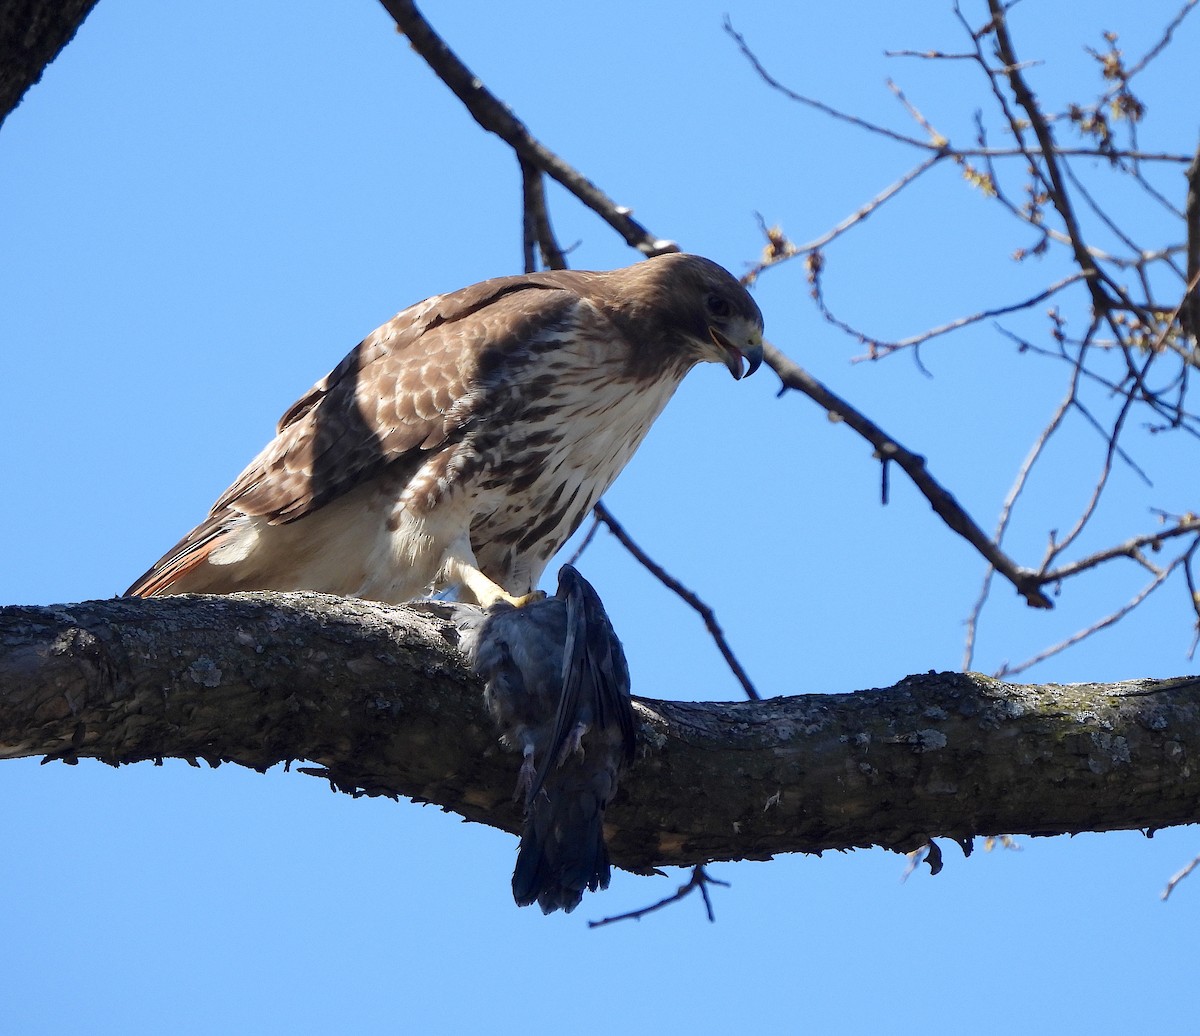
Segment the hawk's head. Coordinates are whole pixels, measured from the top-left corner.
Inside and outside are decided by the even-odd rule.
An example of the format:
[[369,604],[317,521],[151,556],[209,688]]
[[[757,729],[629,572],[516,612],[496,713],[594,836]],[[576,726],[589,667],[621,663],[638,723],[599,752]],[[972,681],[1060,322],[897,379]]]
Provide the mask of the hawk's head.
[[738,280],[722,267],[703,257],[681,253],[671,253],[654,257],[618,273],[628,274],[636,283],[626,298],[633,299],[639,324],[654,327],[658,342],[674,351],[688,366],[698,362],[723,362],[736,380],[753,373],[761,364],[763,356],[763,318],[758,306]]

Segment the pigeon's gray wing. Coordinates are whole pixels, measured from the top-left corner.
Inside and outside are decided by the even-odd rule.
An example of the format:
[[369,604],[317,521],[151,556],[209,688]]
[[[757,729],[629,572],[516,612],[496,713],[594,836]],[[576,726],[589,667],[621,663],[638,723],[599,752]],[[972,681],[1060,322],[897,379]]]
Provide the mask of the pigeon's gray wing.
[[524,753],[517,791],[525,796],[526,820],[513,877],[513,896],[522,907],[537,901],[544,912],[575,909],[584,890],[608,887],[611,870],[603,835],[604,811],[615,795],[620,768],[633,759],[634,729],[628,668],[622,650],[596,591],[568,565],[561,570],[557,596],[516,608],[500,602],[490,608],[477,628],[462,641],[485,685],[486,702],[506,744]]
[[561,661],[561,688],[552,729],[527,801],[527,817],[513,878],[514,897],[520,906],[536,901],[546,914],[560,908],[570,913],[581,900],[583,891],[607,887],[612,873],[603,834],[604,811],[616,793],[620,769],[633,758],[635,744],[629,675],[624,653],[595,590],[572,566],[563,566],[555,600],[565,611]]
[[541,761],[530,796],[537,794],[552,766],[565,761],[564,754],[577,749],[582,727],[604,733],[604,740],[609,743],[619,734],[623,762],[627,765],[633,761],[636,741],[630,695],[630,676],[624,652],[597,592],[575,568],[568,564],[560,568],[558,592],[553,600],[565,604],[565,636],[562,646],[562,692],[559,696],[550,750]]

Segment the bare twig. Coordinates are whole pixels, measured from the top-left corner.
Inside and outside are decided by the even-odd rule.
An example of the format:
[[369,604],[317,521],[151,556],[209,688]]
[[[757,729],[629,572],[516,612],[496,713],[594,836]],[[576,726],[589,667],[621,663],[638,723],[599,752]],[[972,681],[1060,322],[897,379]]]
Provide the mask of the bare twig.
[[1190,605],[1195,617],[1192,642],[1189,647],[1188,655],[1189,659],[1193,658],[1200,638],[1200,592],[1198,588],[1193,565],[1197,550],[1200,546],[1200,536],[1184,555],[1183,567],[1186,588]]
[[647,256],[680,250],[674,242],[658,239],[632,217],[628,208],[617,204],[584,176],[537,140],[511,110],[490,92],[435,32],[411,0],[381,0],[382,4],[408,39],[413,48],[459,99],[482,128],[497,135],[513,149],[519,158],[553,178],[612,227],[629,244]]
[[965,539],[1005,578],[1010,582],[1032,607],[1052,608],[1053,604],[1040,587],[1037,573],[1017,564],[1000,550],[965,511],[957,501],[927,470],[924,458],[906,449],[842,398],[838,396],[775,347],[768,344],[766,348],[766,361],[776,372],[785,386],[803,393],[839,420],[844,422],[874,446],[876,458],[884,464],[894,462],[903,469],[945,524]]
[[896,351],[921,345],[935,338],[985,320],[1029,309],[1046,301],[1064,289],[1085,278],[1085,274],[1078,271],[1061,279],[1033,296],[1016,302],[955,319],[916,335],[893,342],[884,342],[867,336],[866,341],[871,347],[871,354],[852,358],[852,362],[860,362],[884,357]]
[[1041,577],[1047,584],[1059,582],[1117,558],[1123,557],[1133,559],[1146,547],[1156,550],[1166,541],[1181,536],[1192,534],[1200,535],[1200,517],[1189,515],[1180,518],[1173,527],[1131,538],[1124,542],[1094,553],[1077,561],[1041,573]]
[[733,40],[743,55],[765,83],[793,101],[821,112],[837,120],[842,121],[895,141],[920,148],[939,150],[927,141],[896,132],[880,125],[839,110],[825,103],[798,93],[785,86],[768,71],[748,45],[744,37],[733,26],[727,14],[724,19],[724,30]]
[[693,868],[689,881],[679,887],[675,893],[651,905],[597,921],[588,921],[588,928],[595,928],[625,920],[638,920],[672,903],[680,901],[695,891],[699,890],[704,903],[709,923],[715,922],[715,915],[708,889],[709,884],[728,887],[730,883],[710,877],[702,864]]
[[594,508],[594,515],[599,522],[603,523],[631,554],[664,585],[675,593],[699,614],[720,652],[750,700],[761,700],[759,694],[730,647],[712,609],[695,594],[667,572],[643,551],[632,539],[603,503],[599,501]]
[[546,203],[542,173],[522,158],[520,166],[522,176],[524,268],[526,272],[533,272],[536,268],[535,247],[544,267],[551,269],[565,269],[567,265],[564,253],[557,241],[552,228]]
[[[1068,355],[1061,341],[1057,350],[1046,349],[1016,335],[1002,327],[998,326],[998,332],[1016,343],[1019,349],[1036,355],[1069,363],[1073,369],[1079,370],[1083,378],[1092,383],[1101,386],[1114,396],[1124,391],[1118,383],[1080,365],[1078,357]],[[1110,438],[1109,433],[1077,396],[1073,406],[1106,441]],[[1117,455],[1147,486],[1152,482],[1143,470],[1123,448],[1118,447]],[[1196,417],[1176,406],[1179,419],[1178,427],[1200,437],[1200,427],[1194,429],[1191,423]],[[1151,405],[1152,401],[1144,401]]]
[[763,260],[752,266],[742,279],[744,284],[751,285],[764,270],[801,255],[806,255],[823,248],[853,227],[866,220],[874,211],[940,161],[947,154],[939,153],[931,156],[906,173],[826,233],[802,245],[796,245],[789,242],[787,248],[782,250],[769,250]]
[[[904,134],[841,110],[819,100],[799,93],[786,86],[769,71],[750,47],[743,35],[734,28],[730,19],[725,17],[724,29],[759,76],[768,86],[796,103],[809,107],[830,117],[899,143],[933,152],[940,151],[945,145],[935,140],[926,140]],[[1119,149],[1107,150],[1095,147],[1068,146],[1058,148],[1059,155],[1108,158],[1114,155],[1132,160],[1186,164],[1191,156],[1168,152],[1145,152]],[[964,148],[954,147],[954,154],[969,157],[1012,158],[1026,156],[1022,148]],[[943,54],[931,52],[919,56],[959,59],[974,58],[971,54]],[[1027,62],[1016,65],[1017,69],[1029,67],[1038,63]]]
[[1057,145],[1033,93],[1022,75],[1007,26],[1007,7],[1001,0],[987,0],[992,20],[991,27],[996,39],[998,55],[1004,64],[1004,71],[1017,102],[1024,111],[1038,143],[1048,192],[1069,236],[1076,264],[1086,279],[1092,298],[1094,311],[1098,316],[1107,313],[1112,304],[1102,285],[1106,279],[1088,251],[1059,166]]
[[1137,75],[1169,45],[1174,33],[1199,0],[1186,0],[1182,8],[1167,26],[1159,40],[1150,48],[1142,58],[1127,70],[1123,78],[1124,84]]
[[1167,900],[1177,885],[1191,874],[1200,863],[1200,856],[1196,856],[1192,861],[1170,878],[1160,897],[1163,901]]
[[1200,145],[1197,150],[1187,172],[1188,187],[1185,210],[1185,222],[1187,237],[1187,278],[1189,286],[1185,294],[1186,305],[1181,313],[1184,331],[1192,337],[1194,349],[1200,338],[1200,292],[1197,288],[1197,282],[1200,277]]
[[582,541],[569,559],[567,563],[571,565],[575,565],[593,541],[601,526],[601,522],[599,518],[593,510],[591,523]]
[[[1082,533],[1095,514],[1111,474],[1114,460],[1117,454],[1120,435],[1136,395],[1132,390],[1125,395],[1107,440],[1105,454],[1099,475],[1090,497],[1082,512],[1066,535],[1061,538],[1052,537],[1039,571],[1044,572]],[[1099,316],[1093,318],[1093,327],[1088,334],[1089,339]]]
[[[1081,367],[1077,367],[1068,392],[1034,443],[1021,466],[1013,483],[1003,503],[993,538],[997,548],[1001,546],[1016,502],[1025,488],[1031,471],[1042,455],[1051,438],[1061,425],[1075,398]],[[995,568],[989,565],[985,574],[979,594],[967,620],[963,662],[963,671],[969,671],[972,666],[979,619],[989,594]]]
[[1152,581],[1122,606],[1098,621],[1034,655],[1022,662],[1011,666],[1006,663],[999,668],[995,675],[1000,678],[1018,674],[1047,659],[1056,655],[1096,633],[1113,625],[1140,605],[1149,595],[1163,584],[1176,567],[1180,566],[1184,556],[1180,555],[1165,568],[1160,570]]

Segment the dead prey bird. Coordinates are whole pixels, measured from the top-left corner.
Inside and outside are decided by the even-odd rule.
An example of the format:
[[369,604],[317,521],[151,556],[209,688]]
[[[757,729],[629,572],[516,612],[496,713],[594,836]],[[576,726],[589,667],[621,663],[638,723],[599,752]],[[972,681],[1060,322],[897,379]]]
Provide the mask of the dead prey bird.
[[622,649],[595,589],[570,565],[561,568],[556,596],[517,609],[505,602],[494,604],[464,644],[486,686],[487,705],[502,734],[502,741],[523,754],[515,796],[524,798],[526,817],[512,883],[514,898],[520,907],[537,902],[544,913],[576,908],[584,891],[606,888],[610,880],[610,861],[603,835],[604,811],[615,795],[620,770],[634,759],[635,737],[628,668]]

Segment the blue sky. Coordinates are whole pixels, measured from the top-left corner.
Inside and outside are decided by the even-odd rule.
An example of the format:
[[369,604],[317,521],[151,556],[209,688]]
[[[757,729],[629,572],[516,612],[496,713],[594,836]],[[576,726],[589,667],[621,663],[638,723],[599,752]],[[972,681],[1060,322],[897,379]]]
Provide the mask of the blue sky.
[[[21,762],[0,769],[1,996],[9,1032],[441,1032],[795,1030],[865,1032],[956,1016],[981,1033],[1183,1028],[1200,883],[1158,903],[1164,882],[1200,849],[1197,829],[1039,840],[965,860],[950,846],[944,872],[901,879],[904,859],[879,851],[717,866],[716,926],[691,902],[638,923],[589,932],[584,921],[647,904],[684,879],[622,876],[568,918],[516,910],[507,893],[515,845],[510,837],[413,804],[351,800],[300,774]],[[191,526],[268,437],[281,411],[379,322],[426,295],[520,268],[519,176],[506,147],[481,133],[372,4],[104,1],[0,132],[0,372],[8,389],[0,417],[0,602],[49,603],[111,596]],[[761,247],[756,211],[800,241],[822,234],[920,158],[799,108],[763,87],[720,28],[726,11],[774,73],[798,90],[905,130],[912,128],[883,82],[889,75],[951,139],[969,139],[982,85],[966,66],[883,58],[884,49],[963,47],[949,5],[696,3],[425,5],[425,14],[471,67],[540,137],[658,233],[741,272]],[[764,694],[848,691],[961,664],[963,630],[984,566],[896,472],[885,508],[869,446],[764,372],[741,384],[715,366],[692,374],[606,502],[643,546],[710,603]],[[764,276],[756,290],[771,339],[917,452],[988,529],[1017,467],[1065,387],[1061,368],[1017,353],[987,324],[923,350],[928,378],[905,356],[853,365],[860,348],[820,320],[797,263]],[[962,313],[1029,294],[1064,268],[1005,258],[1029,240],[946,166],[829,250],[827,297],[841,312],[882,337],[901,337]],[[625,640],[637,694],[723,701],[740,695],[699,624],[602,534],[582,560]],[[1140,55],[1176,8],[1157,2],[1020,5],[1013,22],[1037,92],[1051,106],[1090,95],[1101,29]],[[1029,672],[1039,683],[1177,675],[1189,670],[1190,619],[1181,585],[1171,585],[1121,625]],[[1032,612],[999,583],[984,618],[975,666],[985,671],[1032,654],[1120,605],[1147,580],[1132,563],[1066,585],[1054,613]],[[1195,510],[1194,451],[1177,437],[1133,436],[1151,490],[1122,468],[1083,551],[1151,529],[1150,509]],[[1029,565],[1080,510],[1103,454],[1096,435],[1072,424],[1049,459],[1011,533],[1010,551]],[[1193,64],[1199,21],[1139,81],[1150,108],[1145,145],[1190,152],[1196,141]],[[600,222],[553,189],[553,218],[576,267],[611,268],[637,259]],[[1154,245],[1175,233],[1137,211],[1137,226]],[[1044,337],[1043,317],[1005,326]],[[1160,182],[1183,198],[1177,170]]]

